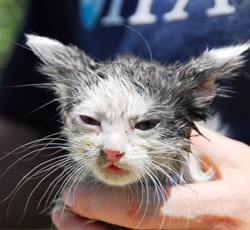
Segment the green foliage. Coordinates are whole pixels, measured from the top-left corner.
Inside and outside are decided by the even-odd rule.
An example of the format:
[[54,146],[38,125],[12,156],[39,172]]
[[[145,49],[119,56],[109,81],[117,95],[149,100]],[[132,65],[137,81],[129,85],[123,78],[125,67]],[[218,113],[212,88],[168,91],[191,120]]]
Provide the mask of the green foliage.
[[22,23],[25,13],[25,8],[27,0],[0,0],[0,69],[2,69],[8,59],[8,57],[11,51],[11,47],[14,45],[13,41],[15,38],[15,34],[18,28]]

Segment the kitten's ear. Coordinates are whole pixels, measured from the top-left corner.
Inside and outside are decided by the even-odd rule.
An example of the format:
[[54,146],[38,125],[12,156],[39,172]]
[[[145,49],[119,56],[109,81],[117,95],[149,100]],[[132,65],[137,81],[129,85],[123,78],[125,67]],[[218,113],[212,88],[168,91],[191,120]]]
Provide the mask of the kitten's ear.
[[43,63],[39,68],[40,72],[50,77],[51,79],[51,84],[49,84],[49,88],[53,90],[58,97],[61,105],[62,112],[68,109],[72,106],[72,95],[74,91],[78,91],[80,87],[78,83],[81,82],[87,83],[89,82],[93,82],[92,78],[88,76],[88,70],[93,71],[96,67],[95,68],[96,63],[88,56],[81,50],[76,47],[72,46],[65,46],[60,42],[56,40],[50,39],[46,37],[42,37],[33,35],[26,35],[27,41],[27,46],[40,58]]
[[52,67],[59,68],[61,67],[66,69],[70,69],[83,70],[86,68],[93,68],[97,64],[81,50],[76,47],[72,46],[64,46],[61,42],[45,37],[38,36],[34,35],[26,35],[27,40],[26,45],[31,48],[32,51],[42,60],[44,64]]
[[184,89],[186,97],[189,102],[188,105],[190,119],[195,120],[204,120],[208,112],[209,106],[218,91],[218,85],[214,82],[218,79],[228,79],[233,76],[237,75],[237,70],[243,66],[244,62],[245,52],[249,50],[250,46],[250,43],[245,43],[245,44],[234,46],[209,50],[207,50],[199,57],[191,60],[186,63],[180,72],[179,79],[183,84],[181,84]]

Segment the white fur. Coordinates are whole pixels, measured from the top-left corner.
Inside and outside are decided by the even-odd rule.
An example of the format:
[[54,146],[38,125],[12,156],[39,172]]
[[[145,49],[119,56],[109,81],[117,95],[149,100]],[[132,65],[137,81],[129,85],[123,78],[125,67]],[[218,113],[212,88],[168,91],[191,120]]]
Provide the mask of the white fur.
[[231,46],[218,49],[213,49],[209,51],[209,55],[214,59],[225,63],[238,58],[242,58],[241,55],[243,53],[247,51],[250,47],[250,43],[249,42],[244,44],[235,46]]
[[60,42],[56,40],[55,40],[45,37],[38,36],[34,35],[27,35],[26,33],[27,42],[26,44],[30,47],[35,48],[35,50],[40,50],[41,53],[47,50],[47,51],[51,52],[51,48],[59,47],[60,48],[64,48],[64,45]]
[[[139,180],[145,164],[150,159],[147,148],[143,147],[148,145],[156,134],[154,130],[142,131],[134,129],[134,125],[142,120],[144,116],[151,107],[153,103],[152,99],[146,97],[139,94],[126,80],[111,77],[107,80],[99,82],[98,86],[92,87],[91,89],[85,88],[85,99],[73,109],[71,116],[75,118],[84,133],[84,137],[80,139],[71,136],[69,139],[73,139],[81,145],[85,145],[86,142],[91,143],[95,148],[84,154],[92,154],[92,163],[90,167],[93,171],[96,177],[108,184],[123,185],[135,182]],[[99,148],[94,146],[101,146],[108,149],[118,151],[125,154],[119,162],[115,163],[117,166],[127,171],[127,173],[119,177],[110,175],[103,170],[103,167],[108,166],[106,161],[103,165],[99,161],[99,152],[94,152]],[[101,127],[84,124],[79,118],[80,115],[86,115],[100,121]],[[80,155],[82,153],[77,150]]]
[[75,113],[81,114],[86,113],[91,116],[95,116],[100,119],[105,120],[112,123],[118,121],[124,117],[128,122],[131,118],[133,121],[136,117],[141,118],[146,114],[153,103],[153,100],[145,95],[142,96],[137,93],[133,86],[121,78],[117,78],[109,77],[109,80],[102,81],[96,86],[91,87],[91,89],[85,87],[84,91],[85,95],[84,98],[88,98],[88,100],[85,100],[82,105],[80,105],[75,109]]

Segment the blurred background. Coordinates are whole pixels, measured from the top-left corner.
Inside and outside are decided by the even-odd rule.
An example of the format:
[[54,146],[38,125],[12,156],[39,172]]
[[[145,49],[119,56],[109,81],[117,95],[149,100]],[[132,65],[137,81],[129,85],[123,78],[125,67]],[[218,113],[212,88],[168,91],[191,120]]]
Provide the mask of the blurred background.
[[0,74],[4,66],[7,62],[12,51],[12,48],[15,43],[15,38],[18,33],[18,29],[22,27],[20,26],[23,22],[24,17],[26,8],[27,0],[0,0]]

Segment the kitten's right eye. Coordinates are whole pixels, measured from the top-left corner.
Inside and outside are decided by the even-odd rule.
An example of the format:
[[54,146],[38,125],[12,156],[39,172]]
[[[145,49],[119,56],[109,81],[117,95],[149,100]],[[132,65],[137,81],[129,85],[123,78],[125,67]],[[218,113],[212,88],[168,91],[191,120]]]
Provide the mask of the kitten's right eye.
[[91,125],[96,126],[100,126],[100,122],[90,117],[84,115],[80,115],[81,120],[85,123]]

